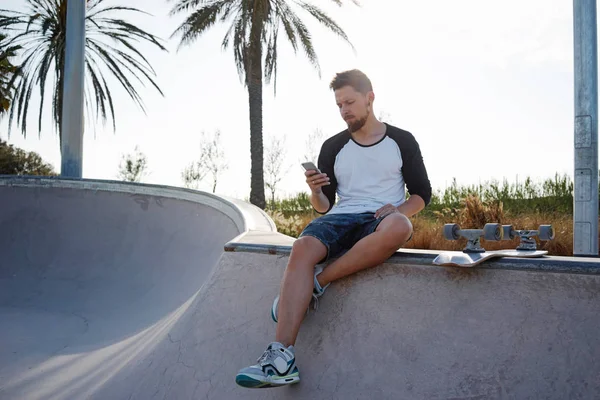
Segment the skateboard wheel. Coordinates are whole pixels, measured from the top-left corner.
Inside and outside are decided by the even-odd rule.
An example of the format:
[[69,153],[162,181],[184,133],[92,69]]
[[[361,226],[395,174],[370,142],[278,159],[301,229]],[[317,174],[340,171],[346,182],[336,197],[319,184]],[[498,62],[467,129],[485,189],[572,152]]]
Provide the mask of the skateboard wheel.
[[444,227],[444,237],[448,240],[457,240],[461,237],[460,236],[458,232],[460,231],[460,226],[457,224],[445,224]]
[[486,240],[493,241],[497,241],[502,240],[503,236],[503,229],[501,225],[497,223],[489,223],[484,225],[484,239]]
[[511,240],[515,238],[515,231],[512,226],[513,225],[503,225],[503,239],[506,240]]
[[551,240],[555,238],[555,233],[552,227],[552,225],[540,225],[539,228],[539,239],[545,241]]

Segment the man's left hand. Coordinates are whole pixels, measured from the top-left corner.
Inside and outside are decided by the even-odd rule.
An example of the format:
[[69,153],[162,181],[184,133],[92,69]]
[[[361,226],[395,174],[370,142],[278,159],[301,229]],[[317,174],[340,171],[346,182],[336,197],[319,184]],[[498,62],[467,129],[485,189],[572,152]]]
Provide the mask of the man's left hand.
[[377,210],[375,214],[375,218],[383,218],[391,214],[398,213],[399,213],[399,211],[396,207],[391,204],[386,204],[386,205]]

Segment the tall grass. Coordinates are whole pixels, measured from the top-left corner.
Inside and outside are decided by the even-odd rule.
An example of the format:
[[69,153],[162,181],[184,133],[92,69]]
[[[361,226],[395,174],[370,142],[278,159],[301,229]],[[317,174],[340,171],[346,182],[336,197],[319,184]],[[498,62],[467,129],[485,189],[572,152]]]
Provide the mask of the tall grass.
[[[462,249],[465,244],[464,240],[448,241],[443,236],[443,224],[448,223],[458,223],[463,228],[481,228],[487,223],[512,224],[515,229],[537,229],[540,224],[552,224],[556,233],[556,238],[548,242],[538,242],[538,248],[548,250],[550,255],[572,255],[573,229],[572,223],[573,205],[573,183],[569,176],[557,174],[553,177],[540,182],[535,182],[528,177],[521,182],[492,181],[477,185],[458,185],[455,179],[447,189],[435,191],[428,207],[412,219],[414,230],[413,239],[404,246],[408,248],[429,249],[441,250],[445,249],[454,250]],[[268,203],[267,211],[275,221],[279,232],[296,238],[308,223],[319,216],[313,209],[306,193],[301,193],[293,197]],[[518,244],[518,239],[510,241],[494,242],[483,242],[485,249],[515,248]]]
[[314,213],[313,207],[310,202],[308,193],[301,192],[292,197],[275,201],[269,200],[267,204],[266,211],[271,212],[278,212],[287,218],[291,216],[299,214]]
[[573,182],[569,176],[556,174],[553,178],[549,178],[541,182],[535,182],[529,177],[520,182],[509,183],[506,179],[501,182],[494,180],[477,185],[458,185],[455,178],[450,186],[443,190],[434,191],[430,205],[424,210],[423,214],[428,215],[450,208],[459,207],[462,201],[472,194],[485,202],[502,202],[504,208],[513,213],[546,212],[550,211],[568,213],[573,213]]
[[[462,238],[456,241],[447,240],[443,235],[444,223],[457,223],[463,228],[481,228],[487,223],[496,223],[511,225],[516,229],[535,229],[544,224],[551,224],[555,231],[555,239],[550,241],[541,241],[536,237],[538,249],[547,250],[550,255],[569,256],[573,254],[573,230],[572,215],[564,213],[548,212],[539,212],[511,214],[506,213],[500,202],[492,202],[488,203],[482,202],[477,195],[470,195],[462,201],[462,206],[455,211],[447,214],[439,213],[436,218],[419,215],[412,218],[414,232],[412,240],[403,247],[407,248],[444,250],[460,250],[464,248],[467,240]],[[517,247],[520,240],[516,238],[512,240],[494,241],[485,241],[482,237],[482,246],[487,250],[512,249]]]

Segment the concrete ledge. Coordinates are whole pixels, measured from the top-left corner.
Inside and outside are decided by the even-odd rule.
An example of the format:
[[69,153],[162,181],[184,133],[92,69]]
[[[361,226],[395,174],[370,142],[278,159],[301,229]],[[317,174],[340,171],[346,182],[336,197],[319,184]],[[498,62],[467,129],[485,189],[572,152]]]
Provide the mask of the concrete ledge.
[[[546,256],[541,258],[501,258],[493,259],[476,267],[476,269],[497,269],[556,272],[590,274],[600,274],[600,259],[596,258]],[[225,245],[225,252],[241,252],[289,256],[293,244],[294,238],[275,232],[263,232],[259,234],[251,233],[241,235]],[[441,267],[431,264],[436,256],[445,251],[439,250],[400,249],[391,257],[387,260],[387,264],[419,265],[437,268],[448,268],[464,270],[464,268],[452,267]]]
[[270,254],[289,255],[295,238],[276,232],[253,231],[249,231],[240,235],[229,242],[225,245],[224,250],[227,252],[242,252],[255,253]]

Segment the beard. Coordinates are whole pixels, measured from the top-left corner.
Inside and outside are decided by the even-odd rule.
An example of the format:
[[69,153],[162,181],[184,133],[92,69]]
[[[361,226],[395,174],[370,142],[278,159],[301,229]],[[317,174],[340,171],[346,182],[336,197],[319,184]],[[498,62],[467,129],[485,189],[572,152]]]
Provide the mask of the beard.
[[351,133],[355,132],[361,129],[365,124],[368,118],[369,114],[369,112],[367,112],[365,116],[361,118],[357,118],[351,121],[347,121],[348,129]]

